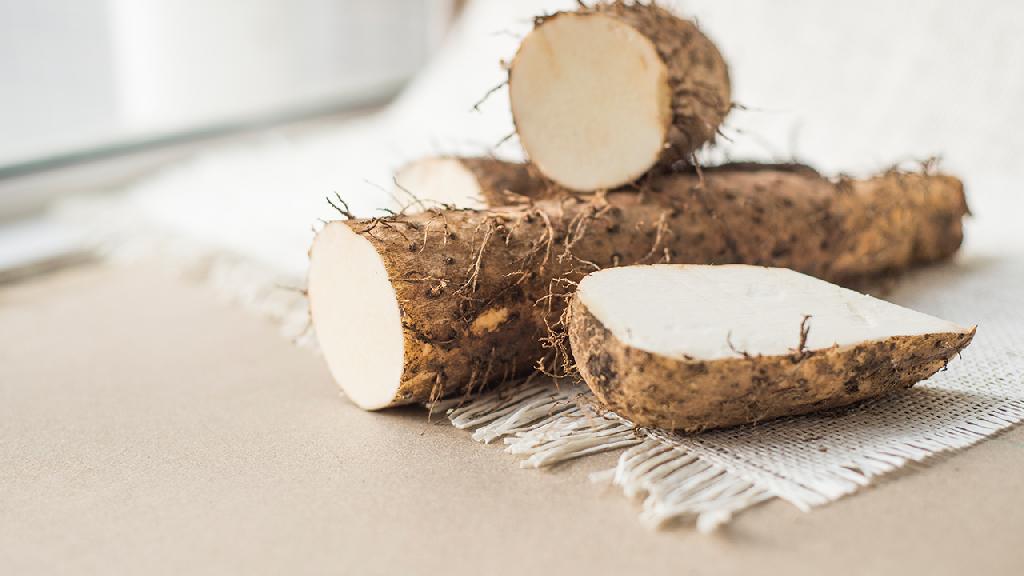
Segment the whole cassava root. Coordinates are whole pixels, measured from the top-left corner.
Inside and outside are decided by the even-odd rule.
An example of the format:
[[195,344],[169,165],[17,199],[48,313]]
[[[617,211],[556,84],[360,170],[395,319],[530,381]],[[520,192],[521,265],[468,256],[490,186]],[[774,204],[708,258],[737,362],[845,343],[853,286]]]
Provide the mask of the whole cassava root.
[[571,190],[584,191],[613,188],[635,180],[654,166],[690,160],[692,152],[713,139],[732,105],[728,67],[714,44],[692,23],[656,5],[616,1],[539,18],[533,31],[525,37],[509,67],[508,81],[511,109],[520,141],[531,160],[546,177]]
[[949,176],[891,171],[870,179],[830,181],[802,167],[734,165],[704,171],[652,177],[639,188],[583,197],[562,192],[526,204],[488,210],[436,210],[376,219],[338,221],[327,224],[312,245],[308,288],[313,322],[331,371],[353,401],[367,410],[473,392],[487,385],[530,372],[546,353],[546,367],[553,368],[566,296],[587,272],[614,266],[663,262],[756,264],[786,267],[840,284],[952,256],[962,241],[961,219],[967,211],[961,181]]
[[638,425],[692,431],[736,425],[837,407],[911,386],[940,370],[972,340],[975,331],[785,269],[744,266],[657,265],[611,268],[584,277],[569,304],[567,329],[577,369],[602,404]]

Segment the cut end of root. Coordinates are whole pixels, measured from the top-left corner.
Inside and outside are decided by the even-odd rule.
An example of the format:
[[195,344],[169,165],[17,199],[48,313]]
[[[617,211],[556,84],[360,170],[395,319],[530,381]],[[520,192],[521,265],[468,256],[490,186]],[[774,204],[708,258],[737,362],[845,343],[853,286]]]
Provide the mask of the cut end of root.
[[312,320],[322,352],[332,375],[352,401],[365,410],[376,410],[394,404],[400,387],[404,356],[404,344],[399,305],[383,261],[372,244],[342,222],[331,222],[318,234],[311,249],[308,289]]
[[464,164],[460,159],[448,157],[428,157],[408,163],[395,173],[395,183],[401,193],[411,195],[429,207],[450,206],[458,208],[486,209],[482,191],[476,177]]
[[582,14],[563,13],[544,21],[525,38],[510,68],[509,85],[512,111],[521,142],[531,160],[547,177],[572,190],[585,191],[612,188],[635,180],[657,162],[663,150],[672,118],[667,68],[651,40],[629,25],[609,16],[594,13]]

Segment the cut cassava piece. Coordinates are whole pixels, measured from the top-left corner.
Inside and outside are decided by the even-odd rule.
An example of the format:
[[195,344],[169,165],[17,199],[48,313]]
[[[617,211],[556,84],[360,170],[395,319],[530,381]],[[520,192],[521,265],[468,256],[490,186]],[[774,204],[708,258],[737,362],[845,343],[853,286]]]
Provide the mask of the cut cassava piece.
[[581,281],[569,307],[568,332],[577,369],[602,404],[639,425],[692,431],[736,425],[841,406],[911,386],[937,372],[972,340],[975,331],[786,269],[751,266],[652,265],[619,267],[591,273]]
[[322,228],[312,245],[308,287],[312,319],[324,356],[335,378],[358,405],[371,409],[465,393],[529,372],[545,353],[563,352],[557,338],[565,297],[587,272],[618,265],[665,262],[760,264],[787,267],[833,281],[846,282],[950,257],[960,245],[966,207],[961,182],[954,177],[891,171],[871,179],[830,181],[806,168],[740,165],[652,178],[640,192],[633,189],[589,196],[558,194],[528,204],[487,210],[438,210],[374,219],[334,221]]
[[406,164],[395,173],[395,184],[399,191],[410,195],[414,202],[436,207],[446,206],[478,209],[513,204],[540,191],[546,186],[540,177],[531,173],[531,166],[523,163],[508,162],[486,157],[461,157],[439,156],[419,159]]
[[686,161],[697,148],[712,140],[731,107],[730,83],[726,64],[715,46],[695,25],[654,4],[628,4],[613,1],[541,18],[535,28],[525,37],[509,67],[508,83],[511,109],[522,147],[544,176],[567,188],[580,191],[614,188],[637,179],[655,165]]

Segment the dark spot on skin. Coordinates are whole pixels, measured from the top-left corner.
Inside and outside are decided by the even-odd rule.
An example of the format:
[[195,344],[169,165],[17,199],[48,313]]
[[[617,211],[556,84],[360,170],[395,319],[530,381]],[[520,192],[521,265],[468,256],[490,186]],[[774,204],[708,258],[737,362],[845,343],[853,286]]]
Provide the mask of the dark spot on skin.
[[844,391],[848,394],[857,394],[859,391],[859,385],[856,379],[852,378],[844,382]]
[[618,375],[613,367],[613,363],[609,355],[605,352],[601,351],[591,355],[586,361],[586,368],[591,376],[591,379],[603,394],[607,395],[612,388],[611,384],[617,379]]

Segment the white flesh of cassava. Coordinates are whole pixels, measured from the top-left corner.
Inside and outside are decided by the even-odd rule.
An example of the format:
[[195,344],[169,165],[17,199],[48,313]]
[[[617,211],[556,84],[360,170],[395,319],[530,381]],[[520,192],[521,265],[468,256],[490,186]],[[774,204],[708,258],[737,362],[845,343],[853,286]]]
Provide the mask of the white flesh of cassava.
[[331,373],[352,401],[362,408],[371,410],[389,406],[399,388],[404,359],[404,343],[398,301],[382,260],[373,246],[347,226],[328,226],[323,230],[311,249],[308,287],[311,315],[321,349]]
[[633,28],[612,18],[597,14],[581,15],[561,14],[536,29],[524,39],[512,65],[509,82],[510,101],[520,141],[530,158],[546,175],[562,185],[575,190],[591,190],[614,187],[636,179],[654,164],[662,151],[671,116],[666,68],[651,41]]
[[460,208],[482,209],[487,207],[481,197],[481,190],[476,178],[457,158],[431,157],[415,161],[406,165],[395,174],[396,196],[404,202],[410,201],[424,203],[427,207],[434,208],[444,205],[450,205]]
[[801,323],[806,315],[809,331],[805,349],[816,350],[900,336],[969,331],[961,326],[786,269],[739,265],[650,265],[606,269],[591,274],[580,283],[577,295],[593,315],[624,344],[648,352],[671,357],[710,360],[734,358],[743,353],[754,355],[784,355],[799,349]]

